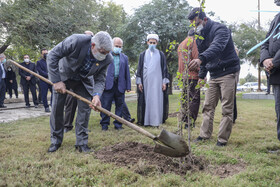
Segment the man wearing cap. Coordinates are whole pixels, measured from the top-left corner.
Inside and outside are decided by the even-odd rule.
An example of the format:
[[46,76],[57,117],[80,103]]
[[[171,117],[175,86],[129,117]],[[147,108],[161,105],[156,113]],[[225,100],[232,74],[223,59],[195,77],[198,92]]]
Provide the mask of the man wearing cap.
[[187,90],[189,86],[189,105],[190,117],[190,121],[188,121],[187,116],[188,109],[187,108],[187,102],[182,103],[184,109],[181,118],[182,122],[185,122],[185,128],[188,128],[188,126],[192,126],[195,127],[195,122],[197,118],[198,113],[200,104],[200,89],[195,88],[198,82],[198,77],[199,67],[198,67],[193,71],[187,71],[186,67],[188,67],[185,65],[193,59],[196,59],[198,56],[198,51],[196,43],[194,37],[194,29],[190,29],[188,33],[188,36],[184,41],[180,43],[177,50],[178,54],[178,71],[182,74],[182,78],[185,83],[186,87],[182,88],[184,89],[183,93],[183,97],[185,101],[187,100]]
[[48,71],[49,79],[54,83],[53,88],[55,92],[53,96],[52,108],[50,120],[51,136],[51,144],[47,152],[54,152],[58,150],[62,143],[64,130],[64,107],[66,96],[66,89],[72,89],[77,94],[88,100],[93,102],[94,106],[89,106],[89,105],[79,100],[78,101],[78,109],[75,126],[76,136],[76,149],[80,152],[91,152],[91,150],[88,146],[88,124],[91,110],[90,107],[94,109],[95,106],[101,106],[100,97],[104,89],[106,73],[108,65],[112,62],[112,57],[109,53],[112,49],[112,40],[110,35],[107,32],[101,31],[92,37],[90,35],[80,34],[75,34],[70,36],[53,48],[49,53],[47,59]]
[[213,130],[213,124],[215,109],[220,98],[221,99],[222,113],[222,118],[220,124],[217,143],[217,146],[226,146],[231,133],[233,122],[233,113],[235,89],[237,84],[240,67],[239,58],[236,53],[231,35],[231,31],[223,24],[215,22],[208,18],[201,8],[194,8],[190,13],[188,17],[191,23],[195,24],[195,30],[198,35],[203,36],[196,40],[199,53],[198,58],[194,59],[190,62],[189,69],[192,71],[199,67],[200,67],[199,76],[199,82],[205,79],[208,71],[210,74],[209,87],[206,93],[205,100],[202,111],[203,115],[203,121],[200,130],[200,134],[196,141],[200,141],[208,139],[211,137]]
[[[277,116],[277,136],[279,141],[280,139],[280,39],[274,36],[280,33],[280,13],[278,13],[275,17],[271,23],[270,28],[266,36],[269,39],[262,45],[261,49],[260,60],[260,65],[264,67],[265,67],[265,69],[269,74],[269,83],[273,86],[273,90],[275,99],[275,109]],[[280,7],[280,0],[275,0],[275,4]]]
[[169,83],[167,65],[165,56],[163,52],[156,49],[159,39],[158,34],[148,34],[147,39],[148,49],[140,54],[136,76],[137,91],[138,97],[137,114],[138,124],[140,125],[157,127],[161,124],[164,123],[168,116],[168,101],[167,84]]
[[[129,67],[128,62],[128,58],[123,52],[122,54],[123,41],[120,37],[113,38],[113,43],[114,47],[111,53],[113,55],[113,59],[112,63],[108,67],[104,91],[101,97],[101,101],[102,105],[106,110],[111,111],[112,102],[115,101],[115,114],[120,117],[122,117],[123,108],[124,104],[124,99],[125,91],[129,92],[131,89],[131,83]],[[101,112],[100,115],[102,119],[101,119],[100,123],[103,131],[107,131],[110,124],[110,117],[105,114]],[[122,130],[123,128],[121,123],[116,120],[113,122],[116,130]]]

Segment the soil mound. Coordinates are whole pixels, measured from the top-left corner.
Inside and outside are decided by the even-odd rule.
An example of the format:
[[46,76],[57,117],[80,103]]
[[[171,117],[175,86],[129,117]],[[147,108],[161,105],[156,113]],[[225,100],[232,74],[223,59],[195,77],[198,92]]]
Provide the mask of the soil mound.
[[137,173],[145,176],[158,173],[158,174],[165,173],[174,173],[180,175],[185,175],[187,171],[192,170],[204,170],[205,166],[204,162],[201,158],[195,157],[190,158],[186,156],[184,163],[180,164],[180,158],[173,158],[169,157],[153,152],[153,147],[149,145],[144,144],[135,142],[124,142],[108,147],[106,147],[96,152],[97,158],[107,163],[113,163],[119,166],[125,166]]

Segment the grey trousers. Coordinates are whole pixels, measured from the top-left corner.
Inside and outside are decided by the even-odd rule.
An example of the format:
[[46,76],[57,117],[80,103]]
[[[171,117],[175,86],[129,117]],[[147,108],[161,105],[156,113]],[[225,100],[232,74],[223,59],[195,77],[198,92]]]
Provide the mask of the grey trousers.
[[277,117],[277,137],[279,141],[280,139],[280,85],[273,85],[273,89],[275,100],[275,109]]
[[[50,118],[51,140],[51,144],[61,144],[63,140],[64,126],[64,106],[67,94],[61,94],[54,91],[53,90],[54,95],[53,93],[52,109]],[[85,103],[79,100],[78,101],[78,110],[77,114],[75,127],[76,137],[76,145],[86,145],[88,142],[88,124],[91,111],[91,109],[88,104]],[[76,81],[68,80],[64,82],[66,86],[67,89],[71,89],[77,94],[87,99],[87,100],[91,100],[91,96],[86,89],[81,81]]]
[[214,79],[210,79],[209,84],[209,88],[207,89],[203,108],[202,112],[203,116],[203,121],[200,130],[200,137],[207,139],[211,137],[213,130],[213,124],[215,109],[217,105],[219,100],[221,99],[222,111],[222,118],[220,124],[218,135],[218,141],[222,143],[227,143],[231,133],[233,122],[233,115],[234,99],[236,87],[236,78],[239,74],[239,72],[227,75]]

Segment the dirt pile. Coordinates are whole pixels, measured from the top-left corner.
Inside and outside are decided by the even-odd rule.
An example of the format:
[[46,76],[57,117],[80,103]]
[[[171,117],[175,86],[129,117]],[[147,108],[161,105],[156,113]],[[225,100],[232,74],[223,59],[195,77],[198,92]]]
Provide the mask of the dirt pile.
[[169,157],[159,154],[153,152],[153,147],[149,145],[144,144],[135,142],[126,142],[118,144],[112,146],[106,147],[96,152],[97,158],[107,163],[113,163],[119,166],[125,166],[137,173],[144,175],[148,175],[158,173],[158,174],[165,173],[174,173],[180,175],[185,175],[187,171],[192,170],[204,170],[205,164],[201,158],[191,157],[193,158],[186,158],[185,164],[180,164],[180,158],[173,158]]

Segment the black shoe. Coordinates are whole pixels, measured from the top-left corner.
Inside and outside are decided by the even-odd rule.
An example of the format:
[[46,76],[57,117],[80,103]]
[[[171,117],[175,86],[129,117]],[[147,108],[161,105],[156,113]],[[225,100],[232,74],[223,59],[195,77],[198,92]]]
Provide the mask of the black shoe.
[[[189,125],[186,123],[184,128],[187,129]],[[191,124],[191,127],[194,128],[195,127],[195,123]]]
[[108,125],[101,125],[102,127],[102,131],[107,131],[108,129]]
[[199,136],[194,140],[195,143],[200,142],[206,140],[206,139]]
[[1,105],[0,108],[7,108],[7,106]]
[[64,133],[66,133],[72,130],[73,128],[74,127],[70,128],[64,128]]
[[35,108],[38,108],[38,105],[35,105]]
[[88,152],[93,152],[93,150],[90,150],[92,149],[87,146],[89,145],[79,145],[77,146],[76,144],[75,148],[76,146],[76,150],[80,151],[78,152],[90,153]]
[[135,120],[133,117],[132,119],[128,120],[129,122],[133,123]]
[[269,95],[270,93],[266,92],[265,96],[266,95]]
[[49,108],[45,108],[45,112],[49,113],[50,111],[50,109]]
[[48,150],[48,152],[54,152],[58,150],[60,148],[61,144],[51,144]]
[[125,128],[121,127],[115,127],[116,130],[123,130]]
[[25,108],[30,108],[30,105],[26,105]]
[[218,141],[217,142],[216,146],[222,147],[227,145],[227,143],[222,143]]

